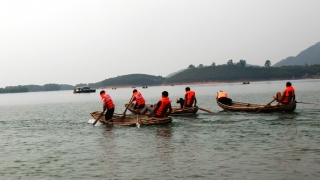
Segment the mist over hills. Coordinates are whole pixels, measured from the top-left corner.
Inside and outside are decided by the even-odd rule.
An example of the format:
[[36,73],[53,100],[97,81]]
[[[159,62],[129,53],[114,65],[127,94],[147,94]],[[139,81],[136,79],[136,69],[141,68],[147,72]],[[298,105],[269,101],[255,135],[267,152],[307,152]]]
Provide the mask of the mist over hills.
[[292,56],[288,57],[273,65],[275,67],[285,66],[300,65],[309,65],[320,64],[320,42],[317,43],[302,51],[296,56],[294,57]]

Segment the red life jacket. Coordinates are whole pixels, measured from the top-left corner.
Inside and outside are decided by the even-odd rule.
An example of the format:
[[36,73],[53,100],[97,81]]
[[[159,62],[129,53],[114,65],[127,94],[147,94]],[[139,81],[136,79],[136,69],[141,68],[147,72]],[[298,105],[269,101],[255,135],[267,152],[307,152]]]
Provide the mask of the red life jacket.
[[106,93],[102,94],[101,93],[101,98],[103,105],[105,101],[106,105],[107,110],[108,109],[111,109],[115,107],[115,106],[112,99],[110,95]]
[[144,104],[145,104],[146,101],[145,100],[140,92],[136,92],[132,95],[134,95],[133,101],[136,100],[136,101],[138,105],[138,106]]
[[228,93],[219,91],[220,92],[217,92],[218,96],[218,100],[220,98],[227,98],[227,94]]
[[169,106],[168,106],[171,102],[171,101],[168,97],[164,97],[158,101],[162,102],[161,103],[161,106],[159,107],[155,113],[157,117],[158,116],[162,117],[166,114],[164,113],[167,113]]
[[185,94],[186,102],[186,106],[191,106],[193,104],[195,97],[195,92],[191,90],[189,92],[188,90]]
[[288,86],[287,88],[286,86],[285,92],[285,96],[282,102],[285,103],[286,103],[290,102],[293,98],[294,94],[295,96],[295,91],[293,87],[292,86]]

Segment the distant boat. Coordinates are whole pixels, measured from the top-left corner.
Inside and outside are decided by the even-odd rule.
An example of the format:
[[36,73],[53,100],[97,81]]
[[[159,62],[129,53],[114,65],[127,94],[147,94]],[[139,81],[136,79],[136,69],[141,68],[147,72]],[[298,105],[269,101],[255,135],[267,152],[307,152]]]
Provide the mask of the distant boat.
[[112,87],[112,89],[118,89],[116,87]]
[[143,86],[142,88],[149,88],[147,86]]
[[84,86],[86,87],[79,87],[74,89],[73,93],[91,93],[96,92],[96,89],[92,89],[88,86]]
[[243,84],[250,84],[250,82],[248,81],[244,81]]

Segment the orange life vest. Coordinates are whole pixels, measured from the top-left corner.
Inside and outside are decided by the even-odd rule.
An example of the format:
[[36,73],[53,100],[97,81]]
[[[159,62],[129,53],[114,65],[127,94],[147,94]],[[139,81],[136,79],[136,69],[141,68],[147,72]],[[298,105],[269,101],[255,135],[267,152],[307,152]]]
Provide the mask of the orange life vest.
[[217,92],[218,96],[218,100],[220,98],[227,98],[227,94],[228,93],[219,91],[220,92]]
[[115,106],[112,99],[110,95],[106,93],[102,93],[104,94],[101,94],[101,99],[103,104],[106,103],[106,107],[107,109],[111,109],[115,107]]
[[[293,87],[292,86],[288,86],[287,88],[286,86],[285,92],[285,96],[282,102],[285,103],[286,103],[290,102],[295,94],[295,91]],[[290,95],[291,93],[291,97]]]
[[164,97],[158,101],[162,102],[161,103],[161,106],[158,108],[156,112],[155,111],[156,116],[161,116],[161,117],[165,115],[165,114],[168,110],[169,106],[168,106],[171,101],[168,97]]
[[191,90],[189,92],[188,90],[185,94],[186,102],[186,106],[191,106],[193,104],[195,97],[195,92]]
[[145,100],[140,92],[136,92],[132,95],[134,95],[133,101],[136,100],[136,101],[138,105],[138,106],[144,104],[145,104],[146,101]]

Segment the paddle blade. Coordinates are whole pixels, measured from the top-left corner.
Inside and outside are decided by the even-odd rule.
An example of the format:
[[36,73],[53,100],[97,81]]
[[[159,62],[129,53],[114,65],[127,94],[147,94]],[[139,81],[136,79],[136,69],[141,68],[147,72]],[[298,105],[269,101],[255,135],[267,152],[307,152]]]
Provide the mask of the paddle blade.
[[202,110],[203,111],[207,112],[211,114],[214,114],[214,112],[210,111],[209,110],[198,107],[198,109]]

